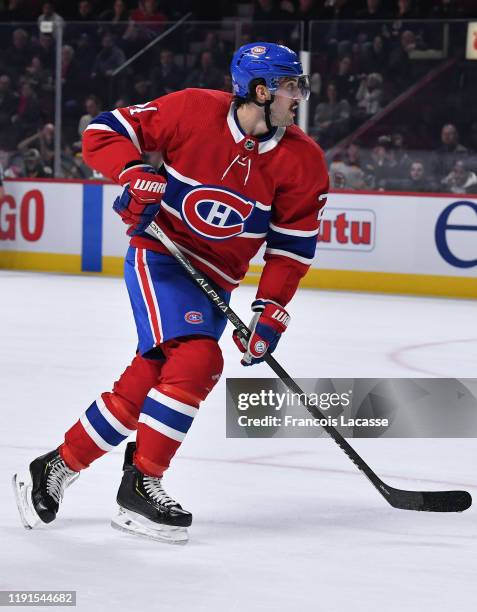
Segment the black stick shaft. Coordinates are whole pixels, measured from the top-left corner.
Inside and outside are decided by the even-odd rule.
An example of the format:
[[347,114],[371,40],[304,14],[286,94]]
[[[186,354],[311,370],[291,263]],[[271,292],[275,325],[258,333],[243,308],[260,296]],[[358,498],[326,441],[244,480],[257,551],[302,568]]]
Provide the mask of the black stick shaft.
[[[216,307],[232,324],[246,341],[251,336],[251,332],[242,320],[222,298],[210,284],[206,276],[195,268],[189,260],[155,222],[152,222],[147,229],[147,233],[161,241],[168,250],[189,274]],[[388,490],[385,484],[336,429],[331,425],[323,425],[325,430],[358,468],[362,471],[382,495],[387,499]],[[316,418],[326,420],[325,416],[317,407],[310,404],[307,400],[304,392],[295,381],[275,359],[271,354],[266,353],[265,360],[270,367],[289,389],[301,395],[303,406]]]
[[[473,497],[466,491],[439,491],[435,492],[409,491],[391,487],[382,481],[377,475],[344,438],[332,425],[323,425],[325,430],[358,468],[370,481],[377,490],[390,505],[396,508],[419,511],[446,512],[462,512],[471,506]],[[205,275],[198,271],[176,245],[162,230],[156,223],[152,222],[146,230],[149,234],[160,241],[182,266],[196,283],[222,313],[238,331],[239,335],[246,340],[250,338],[251,332],[239,317],[221,297],[212,286]],[[271,355],[266,352],[265,361],[290,390],[300,395],[301,402],[314,417],[326,420],[325,416],[317,407],[310,404],[307,397],[297,383]]]

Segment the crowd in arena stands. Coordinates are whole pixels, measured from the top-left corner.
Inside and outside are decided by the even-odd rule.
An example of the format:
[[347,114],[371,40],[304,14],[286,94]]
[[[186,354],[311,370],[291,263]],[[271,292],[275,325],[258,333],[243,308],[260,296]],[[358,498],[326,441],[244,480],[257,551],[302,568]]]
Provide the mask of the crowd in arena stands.
[[432,152],[406,149],[402,134],[398,133],[380,136],[372,148],[362,148],[354,143],[348,144],[343,152],[336,155],[330,165],[330,178],[332,187],[336,189],[414,192],[440,192],[466,194],[477,194],[477,153],[460,144],[458,130],[454,124],[445,124],[441,130],[440,137],[441,145]]
[[[55,24],[62,25],[62,137],[61,176],[72,178],[92,178],[94,173],[81,159],[81,136],[89,122],[103,110],[141,103],[188,86],[232,91],[228,67],[235,45],[259,39],[279,41],[298,50],[303,46],[311,48],[311,79],[312,95],[309,104],[309,133],[328,153],[333,188],[420,191],[476,192],[477,176],[477,115],[475,119],[475,147],[470,126],[452,124],[452,116],[437,116],[427,123],[421,151],[406,131],[400,128],[406,119],[350,141],[348,137],[373,120],[389,103],[419,80],[432,64],[413,61],[415,52],[433,49],[440,30],[412,19],[448,19],[477,17],[477,2],[462,0],[248,0],[231,3],[224,0],[112,0],[104,2],[92,0],[0,0],[0,161],[7,177],[52,177],[54,170],[55,41]],[[194,24],[174,33],[125,68],[126,61],[147,46],[172,22],[186,15]],[[241,22],[240,39],[226,27],[228,20]],[[459,130],[465,135],[465,144],[460,143]],[[367,22],[346,22],[357,18]]]

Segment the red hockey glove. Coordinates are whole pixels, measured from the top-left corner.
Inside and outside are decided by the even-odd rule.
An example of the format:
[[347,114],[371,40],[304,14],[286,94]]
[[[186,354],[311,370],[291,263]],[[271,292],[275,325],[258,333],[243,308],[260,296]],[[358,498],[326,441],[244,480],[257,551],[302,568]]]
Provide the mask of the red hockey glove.
[[251,335],[248,342],[240,338],[236,330],[233,333],[233,339],[240,351],[244,354],[241,361],[242,365],[249,366],[263,361],[266,352],[272,353],[275,349],[282,334],[286,329],[290,320],[290,316],[284,308],[275,302],[267,300],[257,299],[252,304],[252,309],[255,313],[250,324]]
[[121,185],[128,188],[131,195],[137,203],[145,205],[145,204],[160,203],[166,187],[166,181],[162,176],[158,175],[156,170],[151,165],[138,162],[133,162],[120,173],[118,178]]
[[142,233],[153,220],[159,211],[162,198],[167,184],[164,178],[158,174],[154,168],[141,162],[125,169],[119,176],[119,180],[125,188],[121,196],[116,199],[112,208],[120,215],[124,223],[130,226],[126,233],[130,236]]

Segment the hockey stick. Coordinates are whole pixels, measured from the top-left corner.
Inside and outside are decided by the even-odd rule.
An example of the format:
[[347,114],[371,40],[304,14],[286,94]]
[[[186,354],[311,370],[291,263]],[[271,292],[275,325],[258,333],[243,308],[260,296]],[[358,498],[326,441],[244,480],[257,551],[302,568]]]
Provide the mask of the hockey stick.
[[[472,503],[472,496],[466,491],[411,491],[393,488],[382,481],[370,467],[350,445],[342,435],[331,425],[323,425],[325,430],[358,468],[363,472],[382,496],[395,508],[420,511],[443,512],[461,512],[469,508]],[[242,338],[246,340],[250,337],[251,332],[234,311],[224,301],[211,285],[205,275],[198,271],[176,245],[162,230],[156,223],[152,222],[146,230],[148,234],[159,240],[188,273],[216,307],[232,324],[238,331]],[[278,377],[294,392],[306,398],[304,392],[275,359],[272,355],[266,353],[265,360]],[[316,418],[326,420],[325,415],[317,408],[306,400],[302,402],[308,411]]]

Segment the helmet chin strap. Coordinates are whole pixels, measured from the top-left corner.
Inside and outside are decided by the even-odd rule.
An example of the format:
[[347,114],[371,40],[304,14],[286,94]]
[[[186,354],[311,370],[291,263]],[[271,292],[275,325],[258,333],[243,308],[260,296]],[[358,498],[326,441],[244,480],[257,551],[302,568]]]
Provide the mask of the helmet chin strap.
[[267,128],[270,132],[271,131],[277,126],[273,126],[271,122],[271,114],[270,107],[273,102],[274,102],[275,96],[271,93],[271,98],[262,103],[254,100],[253,102],[258,106],[264,108],[265,120]]

